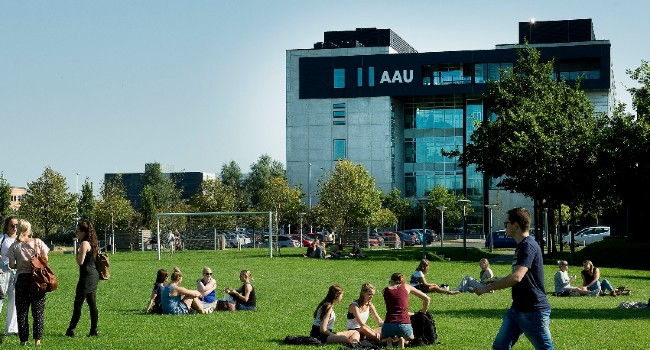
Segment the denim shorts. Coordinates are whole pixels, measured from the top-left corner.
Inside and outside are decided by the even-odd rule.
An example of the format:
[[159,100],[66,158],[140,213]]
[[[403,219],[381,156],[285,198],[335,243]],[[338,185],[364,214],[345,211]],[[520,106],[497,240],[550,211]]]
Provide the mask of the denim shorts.
[[388,338],[399,337],[410,338],[413,334],[412,324],[392,323],[384,323],[381,330],[381,334],[382,338]]

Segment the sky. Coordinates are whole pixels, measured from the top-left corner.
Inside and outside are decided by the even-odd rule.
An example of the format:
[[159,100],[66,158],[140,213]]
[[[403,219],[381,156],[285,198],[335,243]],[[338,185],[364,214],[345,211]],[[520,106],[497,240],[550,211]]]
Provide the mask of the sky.
[[245,174],[263,153],[285,163],[285,130],[286,50],[312,48],[315,42],[323,41],[323,32],[371,27],[390,28],[419,52],[493,49],[496,44],[518,43],[518,22],[592,18],[596,39],[610,41],[618,101],[630,104],[631,99],[625,89],[637,85],[626,76],[625,70],[638,67],[642,60],[650,60],[646,21],[650,8],[648,0],[608,1],[524,1],[520,0],[412,1],[298,0],[178,1],[86,0],[28,1],[0,0],[0,154],[0,172],[13,187],[24,187],[38,178],[48,166],[65,176],[72,193],[88,178],[98,192],[105,173],[143,173],[145,163],[158,162],[175,171],[199,171],[219,174],[222,164],[235,160]]

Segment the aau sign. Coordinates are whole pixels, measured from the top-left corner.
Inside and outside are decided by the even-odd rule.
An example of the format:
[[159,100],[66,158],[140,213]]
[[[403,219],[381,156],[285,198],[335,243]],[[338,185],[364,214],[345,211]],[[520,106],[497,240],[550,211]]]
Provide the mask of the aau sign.
[[383,72],[381,77],[380,84],[387,83],[391,84],[394,83],[408,83],[412,82],[413,78],[413,70],[403,70],[401,74],[399,70],[395,70],[391,79],[391,77],[388,71]]

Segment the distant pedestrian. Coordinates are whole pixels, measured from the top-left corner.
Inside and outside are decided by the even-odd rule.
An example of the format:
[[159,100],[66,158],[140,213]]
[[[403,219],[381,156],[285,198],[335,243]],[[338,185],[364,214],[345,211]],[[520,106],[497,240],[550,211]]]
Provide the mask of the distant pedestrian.
[[524,208],[513,208],[508,211],[507,219],[504,223],[507,236],[514,238],[517,243],[512,264],[512,273],[503,278],[484,286],[475,286],[474,291],[478,296],[491,291],[512,287],[512,305],[503,318],[502,324],[493,344],[492,349],[511,349],[523,332],[535,349],[555,349],[549,328],[551,308],[546,296],[544,284],[544,275],[543,258],[541,248],[529,232],[531,220],[529,212]]
[[98,336],[97,325],[98,327],[98,311],[96,303],[96,294],[99,278],[99,274],[95,263],[95,259],[98,253],[98,246],[97,235],[93,226],[88,220],[83,220],[77,225],[76,236],[79,242],[79,246],[76,256],[76,261],[79,266],[79,279],[76,288],[72,317],[65,335],[73,338],[75,335],[75,329],[81,316],[82,307],[85,299],[89,307],[90,311],[90,330],[88,336]]

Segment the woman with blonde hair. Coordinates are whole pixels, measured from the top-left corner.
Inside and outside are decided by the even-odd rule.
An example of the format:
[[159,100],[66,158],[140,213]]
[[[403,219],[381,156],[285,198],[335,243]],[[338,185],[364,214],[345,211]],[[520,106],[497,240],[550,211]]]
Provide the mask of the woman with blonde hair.
[[584,284],[576,289],[583,295],[598,296],[601,292],[601,288],[603,289],[603,293],[611,293],[611,295],[615,295],[614,289],[610,283],[606,280],[600,281],[601,274],[599,269],[589,260],[583,260],[583,271],[581,271],[581,276]]
[[[359,332],[362,339],[367,339],[379,342],[380,340],[381,326],[383,325],[383,321],[379,315],[372,301],[376,291],[374,286],[369,283],[364,283],[361,288],[361,291],[358,299],[354,301],[349,305],[346,323],[348,330],[354,330]],[[379,326],[379,328],[374,329],[368,326],[366,323],[370,315],[371,314]]]
[[44,326],[44,311],[46,298],[45,293],[32,293],[31,282],[32,281],[31,274],[32,270],[31,259],[37,257],[47,264],[49,248],[38,238],[32,238],[31,224],[25,220],[19,221],[19,235],[18,240],[12,246],[7,255],[9,259],[9,267],[16,270],[17,274],[16,287],[16,305],[18,324],[18,332],[21,344],[26,346],[29,336],[29,321],[28,317],[30,305],[31,306],[33,319],[33,338],[37,346],[41,344]]
[[188,289],[180,286],[183,279],[182,273],[178,267],[174,267],[170,283],[163,288],[161,301],[163,312],[163,314],[182,315],[189,314],[191,309],[200,314],[213,312],[211,308],[203,308],[199,301],[201,294],[199,291]]
[[333,332],[334,324],[336,317],[333,306],[341,301],[343,296],[343,289],[337,285],[333,285],[329,287],[327,295],[319,304],[313,314],[314,318],[311,329],[310,336],[318,339],[323,343],[331,343],[354,344],[358,343],[360,339],[359,331],[349,330],[341,332]]
[[256,295],[254,287],[251,283],[252,277],[250,270],[242,270],[240,273],[239,278],[242,283],[242,286],[236,290],[227,288],[223,291],[231,296],[232,296],[236,303],[236,309],[246,311],[256,311]]
[[426,259],[422,259],[419,264],[415,271],[411,277],[410,281],[410,285],[423,292],[426,293],[434,292],[444,294],[456,294],[461,293],[457,290],[449,290],[441,287],[436,284],[427,282],[424,276],[429,272],[430,262]]
[[479,281],[468,275],[466,275],[461,281],[457,289],[454,289],[462,292],[472,292],[474,288],[480,286],[485,285],[494,281],[494,274],[490,267],[490,264],[487,258],[481,258],[479,264],[481,269],[479,275]]
[[211,268],[205,266],[202,272],[203,278],[197,280],[197,290],[201,293],[200,302],[203,308],[208,308],[215,309],[217,302],[216,295],[216,291],[217,285],[216,281],[213,277],[213,272]]

